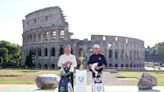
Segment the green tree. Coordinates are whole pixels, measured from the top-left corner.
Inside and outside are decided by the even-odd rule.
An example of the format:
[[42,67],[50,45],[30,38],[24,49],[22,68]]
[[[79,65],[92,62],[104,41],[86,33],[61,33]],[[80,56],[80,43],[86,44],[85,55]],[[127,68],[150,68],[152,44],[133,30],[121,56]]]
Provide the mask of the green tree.
[[30,51],[29,55],[26,56],[26,58],[25,65],[29,68],[35,67],[34,66],[34,64],[32,60],[32,53]]
[[1,42],[0,40],[0,57],[1,57],[4,59],[0,61],[3,61],[1,62],[4,67],[11,67],[9,66],[13,67],[12,66],[16,67],[20,66],[21,62],[21,46],[20,46],[16,44],[11,43],[7,41],[2,40]]
[[155,47],[157,51],[157,52],[159,55],[159,57],[161,61],[161,63],[164,63],[164,42],[160,43],[159,43],[155,45]]
[[0,57],[0,63],[1,65],[3,61],[3,57]]
[[2,57],[4,62],[7,62],[8,60],[8,50],[5,48],[0,48],[0,57]]

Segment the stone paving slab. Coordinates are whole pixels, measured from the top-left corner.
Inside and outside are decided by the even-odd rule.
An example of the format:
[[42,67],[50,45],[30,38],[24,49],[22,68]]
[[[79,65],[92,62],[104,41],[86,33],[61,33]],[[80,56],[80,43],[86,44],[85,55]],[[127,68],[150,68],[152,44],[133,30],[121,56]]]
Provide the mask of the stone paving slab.
[[[56,90],[41,90],[37,89],[36,85],[27,85],[29,84],[25,85],[21,85],[7,84],[0,84],[0,92],[58,92],[57,88]],[[151,90],[145,90],[141,91],[143,90],[138,90],[138,87],[136,86],[105,86],[104,89],[105,87],[105,92],[164,92],[164,86],[159,86],[155,87]],[[87,92],[91,92],[91,87],[89,86],[87,86]]]

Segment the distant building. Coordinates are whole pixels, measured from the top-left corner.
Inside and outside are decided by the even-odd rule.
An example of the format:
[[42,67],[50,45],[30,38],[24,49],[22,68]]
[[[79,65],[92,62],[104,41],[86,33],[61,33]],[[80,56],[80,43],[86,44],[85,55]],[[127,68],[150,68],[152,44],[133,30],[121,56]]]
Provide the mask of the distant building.
[[55,69],[57,66],[58,59],[61,54],[63,54],[63,46],[69,43],[72,47],[72,53],[77,56],[77,60],[78,58],[81,50],[83,51],[87,61],[92,52],[92,48],[93,44],[98,43],[101,47],[101,51],[106,57],[108,63],[108,67],[112,67],[117,69],[120,70],[143,70],[144,68],[144,62],[145,58],[144,51],[144,41],[138,39],[126,37],[119,36],[101,35],[93,35],[91,36],[91,40],[84,39],[84,40],[75,39],[71,39],[71,36],[74,34],[68,31],[68,23],[66,22],[63,14],[61,8],[57,7],[50,7],[42,9],[41,9],[28,14],[23,21],[23,32],[22,37],[23,37],[22,58],[22,64],[24,64],[26,57],[29,54],[30,50],[34,57],[35,64],[37,69]]

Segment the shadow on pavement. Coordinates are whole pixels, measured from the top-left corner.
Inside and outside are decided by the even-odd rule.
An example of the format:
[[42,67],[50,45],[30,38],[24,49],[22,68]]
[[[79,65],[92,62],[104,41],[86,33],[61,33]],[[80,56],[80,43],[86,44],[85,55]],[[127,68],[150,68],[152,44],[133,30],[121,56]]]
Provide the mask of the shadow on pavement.
[[137,92],[162,92],[159,90],[153,89],[151,90],[140,90]]

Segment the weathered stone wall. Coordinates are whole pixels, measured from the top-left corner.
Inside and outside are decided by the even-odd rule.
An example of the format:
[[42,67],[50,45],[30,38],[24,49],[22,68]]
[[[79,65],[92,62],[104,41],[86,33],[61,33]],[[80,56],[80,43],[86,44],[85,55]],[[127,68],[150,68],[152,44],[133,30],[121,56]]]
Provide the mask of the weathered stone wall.
[[22,37],[23,41],[22,54],[22,64],[24,64],[26,56],[31,52],[34,58],[34,60],[37,69],[53,69],[57,67],[57,64],[59,56],[63,53],[63,49],[64,45],[69,44],[72,46],[72,53],[77,56],[77,60],[78,59],[80,50],[83,50],[85,56],[87,61],[89,57],[92,53],[92,47],[95,43],[100,44],[101,48],[101,52],[105,55],[108,63],[108,67],[112,67],[117,69],[120,70],[140,70],[144,69],[144,42],[141,40],[133,38],[127,37],[116,36],[104,35],[92,35],[90,40],[85,39],[85,40],[72,39],[70,38],[73,33],[69,32],[68,28],[68,24],[65,20],[62,12],[60,8],[58,7],[48,7],[50,8],[46,8],[38,10],[28,14],[23,21],[23,32]]

